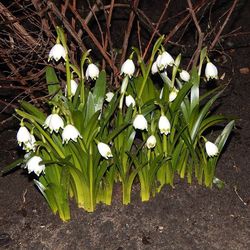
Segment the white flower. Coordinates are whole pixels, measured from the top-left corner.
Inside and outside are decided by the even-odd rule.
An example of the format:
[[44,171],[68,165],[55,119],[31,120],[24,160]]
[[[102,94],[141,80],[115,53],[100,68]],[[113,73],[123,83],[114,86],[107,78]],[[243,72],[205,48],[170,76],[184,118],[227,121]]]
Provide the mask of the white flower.
[[36,144],[36,140],[34,136],[34,135],[31,134],[31,138],[25,145],[24,143],[23,149],[28,152],[32,150],[35,151],[36,147],[35,142]]
[[151,71],[152,74],[156,74],[158,71],[157,61],[156,61],[152,64]]
[[99,153],[106,159],[111,158],[109,157],[113,157],[110,147],[106,144],[101,142],[99,142],[97,146],[98,148]]
[[50,114],[46,119],[43,126],[45,127],[43,128],[49,128],[51,133],[54,131],[57,133],[58,133],[59,129],[64,127],[64,123],[61,117],[57,114]]
[[134,120],[133,125],[135,129],[143,130],[147,130],[148,124],[147,125],[147,120],[145,118],[142,114],[138,114],[138,116],[137,114]]
[[217,146],[213,143],[209,141],[208,140],[205,144],[206,151],[209,157],[212,157],[217,155],[219,151]]
[[167,52],[165,51],[160,55],[158,56],[156,61],[157,63],[158,69],[161,70],[166,69],[168,65],[169,66],[173,66],[174,62],[174,61],[173,57]]
[[146,145],[148,149],[151,149],[155,147],[156,143],[156,139],[154,135],[150,135],[152,136],[149,136],[146,142]]
[[128,108],[131,104],[133,108],[134,107],[136,103],[135,102],[134,98],[130,95],[128,95],[127,97],[126,95],[125,102],[125,103]]
[[170,123],[168,119],[165,115],[162,115],[159,120],[158,125],[159,129],[161,134],[165,134],[166,135],[170,133],[170,127],[171,129]]
[[17,138],[18,144],[20,147],[22,143],[27,144],[30,140],[31,142],[31,135],[27,128],[23,126],[21,126],[18,131],[17,134]]
[[131,59],[127,59],[123,64],[121,68],[121,74],[124,74],[130,76],[128,77],[132,77],[135,71],[135,66],[132,60]]
[[44,164],[40,165],[39,164],[42,160],[42,158],[38,156],[32,156],[34,157],[30,158],[26,164],[26,168],[28,169],[28,173],[34,172],[38,177],[41,173],[42,171],[43,173],[45,169],[45,165]]
[[170,92],[169,97],[169,102],[173,102],[177,96],[179,91],[175,88]]
[[114,93],[113,92],[109,92],[107,93],[106,94],[105,99],[107,102],[111,102],[112,98],[114,97]]
[[211,79],[218,79],[218,71],[216,67],[213,63],[209,62],[206,65],[205,71],[205,75],[208,81],[211,77]]
[[97,66],[94,64],[92,63],[88,65],[85,75],[86,75],[87,81],[90,77],[92,80],[96,80],[99,76],[99,70]]
[[61,44],[55,44],[52,48],[49,53],[49,60],[51,59],[55,59],[56,61],[60,60],[61,56],[64,60],[66,56],[66,52],[64,48]]
[[180,77],[183,81],[188,82],[190,79],[190,75],[186,70],[182,70],[180,74]]
[[[71,79],[70,81],[71,87],[71,95],[74,96],[78,87],[78,85],[75,80]],[[67,95],[67,84],[65,87],[65,95]]]
[[66,125],[63,131],[62,134],[63,143],[66,143],[67,144],[69,140],[73,140],[73,141],[77,142],[77,138],[79,137],[82,138],[78,130],[77,129],[77,128],[70,124]]

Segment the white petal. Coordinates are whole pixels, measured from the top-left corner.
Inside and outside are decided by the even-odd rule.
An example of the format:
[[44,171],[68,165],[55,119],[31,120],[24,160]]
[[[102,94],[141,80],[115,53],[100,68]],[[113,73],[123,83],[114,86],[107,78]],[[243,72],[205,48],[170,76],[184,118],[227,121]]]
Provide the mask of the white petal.
[[171,127],[170,123],[168,119],[165,115],[162,115],[159,120],[158,125],[159,129],[161,134],[165,134],[166,135],[170,133],[170,129]]
[[143,115],[139,114],[137,115],[136,116],[134,120],[133,125],[135,129],[143,130],[147,130],[148,124],[147,126],[147,121]]
[[209,62],[206,65],[205,71],[205,75],[208,81],[211,77],[211,79],[218,79],[218,71],[216,67],[213,63]]
[[51,59],[55,59],[56,61],[60,60],[61,56],[64,60],[66,56],[66,52],[64,48],[61,44],[55,44],[52,48],[49,53],[49,60]]
[[97,66],[94,64],[92,63],[88,65],[87,69],[85,74],[87,79],[91,78],[93,80],[97,79],[99,76],[99,70]]
[[217,146],[213,143],[209,141],[208,140],[205,144],[206,151],[209,157],[212,157],[217,155],[219,151]]
[[106,94],[105,98],[106,96],[105,100],[108,102],[112,102],[111,101],[114,96],[114,93],[113,92],[110,92],[106,93]]
[[149,137],[148,138],[146,142],[146,145],[148,149],[151,149],[155,147],[156,143],[156,139],[154,135],[152,135]]
[[182,70],[180,74],[180,77],[183,81],[188,82],[190,79],[190,75],[186,70]]
[[73,125],[69,124],[63,129],[62,135],[63,143],[68,143],[69,140],[73,140],[73,141],[77,142],[77,138],[79,137],[82,138],[78,130]]
[[43,173],[45,169],[45,165],[44,164],[40,165],[39,164],[42,160],[42,158],[38,156],[33,156],[33,157],[29,159],[26,165],[27,169],[28,169],[28,173],[34,172],[38,177],[41,173],[42,171]]
[[26,144],[27,143],[31,140],[31,135],[27,128],[23,126],[21,126],[18,131],[17,134],[17,140],[20,147],[22,143]]
[[135,103],[136,104],[134,99],[131,95],[127,95],[129,96],[126,96],[125,101],[126,106],[129,107],[131,105],[133,106],[131,107],[135,107]]
[[130,76],[128,77],[132,77],[135,71],[135,66],[132,60],[131,59],[127,59],[123,64],[121,68],[121,74],[124,74]]
[[101,155],[105,158],[107,159],[111,157],[113,157],[110,147],[106,144],[101,142],[99,142],[97,146],[98,146],[98,150]]
[[154,74],[156,74],[158,72],[158,68],[156,60],[152,65],[151,69],[151,73]]

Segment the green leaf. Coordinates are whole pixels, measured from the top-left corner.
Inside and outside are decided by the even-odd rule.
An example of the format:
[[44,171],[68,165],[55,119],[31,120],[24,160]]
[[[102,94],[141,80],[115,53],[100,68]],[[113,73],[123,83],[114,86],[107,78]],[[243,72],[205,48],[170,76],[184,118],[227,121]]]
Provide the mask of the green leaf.
[[46,115],[40,110],[33,105],[25,101],[20,101],[20,104],[23,109],[30,114],[37,117],[38,118],[40,119],[38,120],[45,121],[46,117]]
[[191,77],[190,81],[193,85],[191,89],[191,113],[194,108],[194,107],[199,106],[199,83],[200,79],[196,68],[193,68],[191,72]]
[[2,174],[3,175],[4,175],[18,167],[25,161],[23,160],[25,159],[21,158],[16,160],[15,161],[8,165],[3,168],[3,170],[1,170]]
[[55,72],[54,68],[50,66],[46,66],[46,80],[48,88],[48,91],[49,95],[52,95],[54,100],[58,100],[59,96],[62,95],[62,91],[60,86],[59,81]]
[[102,108],[102,107],[106,92],[106,73],[103,69],[103,71],[101,71],[97,80],[96,81],[95,86],[93,92],[93,98],[95,107],[95,111],[101,110]]

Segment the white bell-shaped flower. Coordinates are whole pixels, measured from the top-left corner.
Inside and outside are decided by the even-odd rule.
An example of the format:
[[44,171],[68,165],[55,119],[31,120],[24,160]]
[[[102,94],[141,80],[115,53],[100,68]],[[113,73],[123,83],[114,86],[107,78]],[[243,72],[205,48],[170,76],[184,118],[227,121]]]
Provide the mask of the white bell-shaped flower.
[[135,100],[131,95],[127,95],[129,96],[126,96],[125,101],[126,106],[129,107],[131,104],[133,108],[134,106],[135,108],[135,103],[136,105]]
[[170,133],[170,129],[171,127],[170,123],[168,119],[165,115],[161,115],[160,120],[159,118],[158,126],[161,134],[169,135],[168,134]]
[[100,71],[99,70],[97,66],[95,64],[91,63],[90,63],[87,68],[85,75],[86,75],[86,77],[87,81],[90,77],[92,80],[96,80],[99,76]]
[[51,134],[54,130],[57,134],[59,130],[61,127],[63,130],[64,126],[64,123],[61,117],[57,114],[50,114],[46,119],[43,126],[45,127],[43,128],[49,128]]
[[217,68],[213,63],[209,62],[206,65],[205,71],[205,75],[208,81],[211,77],[211,79],[218,79],[218,72]]
[[148,149],[151,149],[155,147],[156,145],[156,137],[154,135],[150,135],[152,136],[149,136],[146,142],[146,145]]
[[66,144],[70,141],[68,140],[72,140],[76,142],[78,137],[82,138],[82,137],[77,129],[77,128],[70,124],[68,124],[68,126],[67,124],[63,130],[62,135],[63,143],[67,143]]
[[111,158],[109,157],[113,157],[110,147],[106,144],[101,142],[98,142],[98,145],[97,145],[99,153],[106,159]]
[[18,131],[17,134],[17,138],[18,144],[20,147],[22,143],[25,144],[27,144],[30,140],[31,142],[31,135],[27,128],[23,126],[21,126]]
[[52,59],[56,60],[54,61],[59,61],[62,57],[65,61],[66,53],[66,52],[64,48],[61,44],[55,44],[52,48],[49,53],[49,60]]
[[35,142],[36,144],[36,140],[34,136],[34,135],[31,134],[31,138],[30,141],[29,141],[25,144],[23,145],[23,149],[27,152],[32,151],[30,150],[35,151],[36,147],[36,146]]
[[208,140],[205,144],[206,151],[209,157],[213,157],[217,155],[219,152],[218,147],[213,143],[209,141]]
[[174,62],[174,59],[173,58],[168,52],[164,51],[161,55],[158,56],[157,61],[156,59],[157,65],[159,70],[162,70],[167,68],[167,66],[173,66]]
[[44,164],[40,165],[39,164],[42,160],[42,158],[38,156],[32,156],[34,157],[30,158],[26,164],[26,169],[27,167],[28,173],[34,172],[38,177],[42,172],[44,172],[45,168],[45,165]]
[[124,74],[130,76],[128,77],[132,77],[135,71],[135,67],[134,63],[131,59],[127,59],[123,64],[121,68],[121,74]]
[[180,75],[180,77],[183,81],[188,82],[190,79],[190,75],[186,70],[182,70],[179,75]]
[[173,102],[176,98],[178,94],[179,91],[175,88],[170,92],[169,97],[169,102]]
[[106,92],[105,99],[107,102],[111,102],[112,98],[114,97],[114,93],[112,92],[108,92],[107,94]]
[[156,74],[158,71],[157,61],[156,61],[152,64],[151,71],[152,74]]
[[138,114],[138,116],[137,114],[134,120],[133,125],[135,129],[143,130],[147,130],[148,126],[147,121],[143,115],[142,114]]

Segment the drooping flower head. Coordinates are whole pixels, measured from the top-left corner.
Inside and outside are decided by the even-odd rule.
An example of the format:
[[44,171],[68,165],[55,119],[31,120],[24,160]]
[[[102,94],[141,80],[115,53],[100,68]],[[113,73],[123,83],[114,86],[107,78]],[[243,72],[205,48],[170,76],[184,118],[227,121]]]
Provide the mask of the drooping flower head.
[[161,115],[160,120],[159,118],[158,126],[161,134],[169,135],[168,134],[170,133],[170,129],[171,127],[170,123],[168,119],[165,115]]
[[43,126],[45,127],[43,128],[49,128],[51,134],[54,130],[57,134],[59,130],[61,127],[63,130],[64,126],[64,123],[61,117],[57,114],[50,114],[46,119]]
[[134,99],[131,95],[127,95],[129,96],[126,96],[125,101],[126,106],[129,107],[131,105],[133,106],[131,107],[135,107],[135,103],[136,104]]
[[152,64],[151,71],[152,74],[156,74],[158,71],[157,61],[156,61]]
[[98,142],[98,145],[97,145],[99,153],[106,159],[113,157],[110,147],[106,144],[101,142]]
[[135,71],[135,66],[132,60],[131,59],[127,59],[123,64],[121,68],[121,74],[128,75],[130,77],[132,77]]
[[29,173],[34,172],[38,177],[43,171],[44,173],[45,167],[45,165],[43,164],[40,165],[39,163],[42,161],[42,158],[38,156],[34,156],[27,161],[29,162],[27,162],[25,167],[27,168],[28,172]]
[[208,81],[211,77],[211,79],[218,79],[218,71],[216,67],[213,63],[209,62],[206,65],[205,71],[205,75]]
[[62,135],[63,143],[67,143],[66,144],[70,141],[68,140],[72,140],[76,142],[78,137],[82,138],[82,137],[77,129],[77,128],[70,124],[68,124],[68,126],[67,124],[63,130]]
[[99,76],[99,72],[100,72],[98,68],[95,64],[91,63],[90,63],[87,68],[85,75],[86,75],[86,79],[88,80],[89,78],[93,80],[96,80]]
[[156,59],[157,66],[160,71],[167,68],[167,66],[173,66],[174,62],[174,61],[173,57],[167,52],[165,50],[162,54],[158,55],[157,60]]
[[141,114],[137,114],[134,120],[133,125],[135,129],[143,130],[147,130],[148,126],[147,121],[143,115]]
[[149,136],[146,142],[146,145],[148,149],[151,149],[155,147],[156,143],[156,139],[154,135],[150,135],[152,136]]
[[21,126],[18,131],[17,133],[17,137],[18,145],[20,146],[23,144],[21,143],[26,144],[30,141],[31,141],[31,135],[27,128],[25,126]]
[[64,48],[61,44],[57,43],[59,44],[55,44],[52,48],[49,53],[49,57],[48,60],[53,59],[56,61],[59,61],[62,57],[65,61],[66,53],[66,52]]
[[206,151],[209,157],[213,157],[217,155],[219,152],[217,145],[209,141],[206,141],[205,145]]

